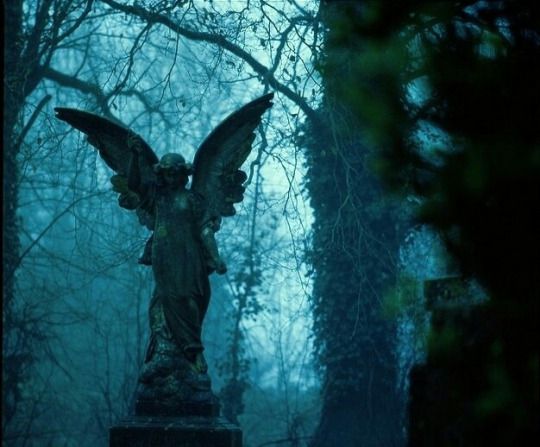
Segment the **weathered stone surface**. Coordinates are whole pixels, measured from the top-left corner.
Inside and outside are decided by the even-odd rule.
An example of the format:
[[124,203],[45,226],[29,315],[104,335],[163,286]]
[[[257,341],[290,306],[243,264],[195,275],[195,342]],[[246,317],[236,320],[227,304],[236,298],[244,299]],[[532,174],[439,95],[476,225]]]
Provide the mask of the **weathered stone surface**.
[[110,447],[242,447],[242,433],[238,426],[230,423],[225,418],[215,417],[150,417],[134,416],[119,423],[110,429]]
[[191,400],[177,401],[161,401],[150,398],[147,399],[139,395],[136,401],[135,410],[136,416],[147,417],[185,417],[190,416],[211,417],[215,417],[219,416],[220,408],[217,398],[211,393],[201,393],[201,397],[200,401],[195,394]]
[[186,375],[184,370],[168,371],[164,376],[155,376],[150,383],[143,383],[140,379],[136,395],[135,415],[152,417],[167,416],[173,417],[182,416],[196,416],[215,417],[219,416],[219,401],[212,391],[209,375],[205,373]]

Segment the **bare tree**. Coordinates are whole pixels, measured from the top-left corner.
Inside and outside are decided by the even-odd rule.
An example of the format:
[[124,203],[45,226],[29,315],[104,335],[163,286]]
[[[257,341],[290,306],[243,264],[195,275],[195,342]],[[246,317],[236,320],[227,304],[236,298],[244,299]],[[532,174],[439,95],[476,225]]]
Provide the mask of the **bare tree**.
[[3,265],[4,269],[3,284],[3,325],[4,329],[3,346],[4,359],[3,427],[10,422],[16,411],[21,395],[20,387],[28,368],[32,361],[31,344],[40,337],[41,330],[35,320],[21,315],[20,306],[17,312],[15,274],[21,262],[20,244],[19,233],[20,226],[17,215],[20,179],[17,158],[25,139],[40,113],[51,98],[47,94],[37,101],[28,102],[29,98],[43,78],[44,69],[49,66],[56,49],[76,31],[89,14],[92,2],[58,1],[45,0],[33,11],[21,0],[6,3],[5,7],[4,102],[4,136],[3,167],[4,189],[3,214]]

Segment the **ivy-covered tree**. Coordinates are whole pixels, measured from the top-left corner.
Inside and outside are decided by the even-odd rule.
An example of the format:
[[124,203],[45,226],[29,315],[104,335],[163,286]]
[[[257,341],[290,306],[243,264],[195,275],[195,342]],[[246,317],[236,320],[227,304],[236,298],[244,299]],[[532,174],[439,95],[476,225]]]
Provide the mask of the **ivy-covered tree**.
[[[399,445],[402,438],[403,408],[403,396],[397,385],[396,331],[395,322],[383,312],[385,294],[395,281],[400,236],[398,208],[387,201],[375,176],[370,167],[371,152],[362,142],[357,121],[330,101],[324,103],[326,117],[340,121],[339,128],[310,129],[313,139],[308,143],[307,160],[309,176],[307,183],[314,215],[313,248],[310,259],[313,270],[314,330],[318,361],[323,373],[322,410],[320,421],[311,446],[382,446]],[[332,94],[330,88],[326,93],[327,97]]]
[[[311,122],[306,128],[307,187],[314,216],[311,262],[313,273],[314,328],[317,358],[323,374],[322,409],[318,427],[311,442],[311,446],[394,446],[403,444],[404,410],[404,391],[398,388],[398,366],[396,348],[396,322],[383,312],[385,297],[397,278],[398,253],[404,227],[404,216],[397,201],[387,197],[375,172],[373,146],[366,136],[366,123],[357,117],[339,96],[343,83],[348,81],[354,67],[344,54],[331,54],[334,49],[327,47],[321,61],[328,57],[337,62],[338,70],[324,78],[324,98],[319,111],[319,122]],[[321,2],[322,19],[325,26],[332,25],[336,12],[332,5]]]

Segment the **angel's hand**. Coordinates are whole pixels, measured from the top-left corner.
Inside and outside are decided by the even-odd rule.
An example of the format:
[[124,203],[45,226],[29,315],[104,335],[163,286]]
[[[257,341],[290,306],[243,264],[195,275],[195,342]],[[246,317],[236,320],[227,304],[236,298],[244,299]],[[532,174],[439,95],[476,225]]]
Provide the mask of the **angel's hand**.
[[143,150],[143,144],[142,140],[139,135],[138,135],[134,133],[130,133],[128,137],[127,143],[128,147],[132,152],[137,154],[141,154]]
[[218,274],[222,275],[226,273],[227,271],[227,267],[225,263],[220,259],[222,258],[216,258],[218,259],[213,259],[210,263],[209,267],[213,270]]
[[227,271],[227,267],[225,263],[221,260],[218,261],[216,268],[216,273],[220,274],[221,275],[225,274]]

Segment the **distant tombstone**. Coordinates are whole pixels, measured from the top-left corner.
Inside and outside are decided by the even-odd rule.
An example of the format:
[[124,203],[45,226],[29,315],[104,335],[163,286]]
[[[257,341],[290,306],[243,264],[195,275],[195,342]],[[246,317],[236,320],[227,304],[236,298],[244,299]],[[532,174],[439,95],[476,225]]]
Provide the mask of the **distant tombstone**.
[[408,447],[502,445],[493,441],[495,430],[487,429],[492,422],[483,417],[479,408],[490,371],[489,367],[494,347],[501,333],[502,321],[499,314],[494,313],[481,289],[460,277],[446,277],[424,282],[424,294],[427,310],[431,313],[427,349],[426,361],[413,367],[410,373],[410,384],[408,418]]

